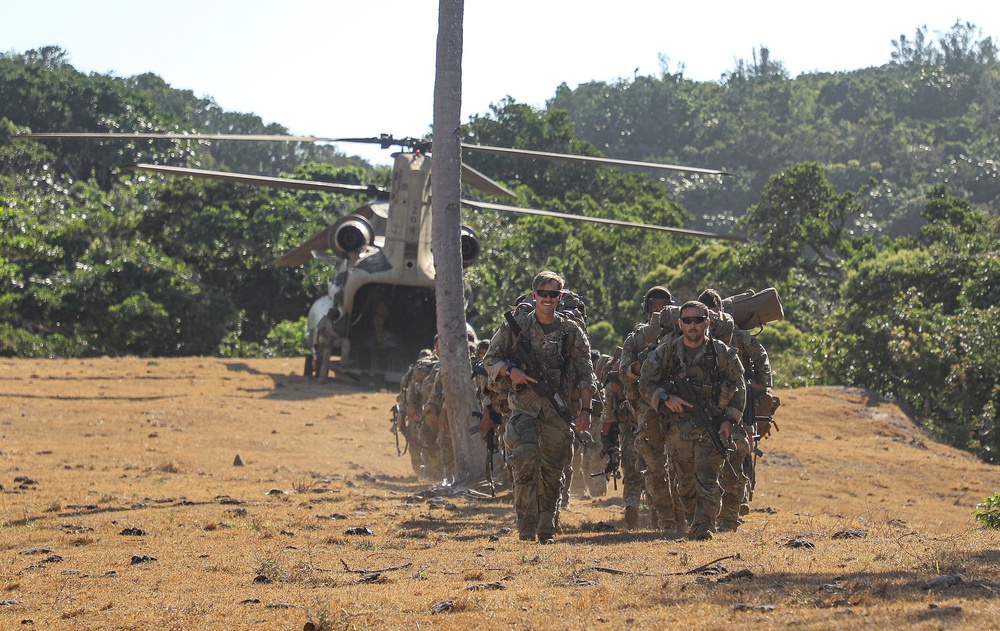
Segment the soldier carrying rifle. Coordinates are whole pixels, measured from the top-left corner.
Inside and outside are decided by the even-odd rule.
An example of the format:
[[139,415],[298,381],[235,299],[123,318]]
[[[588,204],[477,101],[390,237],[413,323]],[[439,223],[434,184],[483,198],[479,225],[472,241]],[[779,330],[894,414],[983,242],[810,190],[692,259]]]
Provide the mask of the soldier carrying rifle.
[[720,472],[727,458],[733,424],[741,422],[746,396],[744,371],[736,350],[706,335],[710,325],[708,308],[702,302],[690,301],[681,307],[678,323],[682,334],[679,338],[662,344],[647,357],[640,370],[639,388],[641,396],[654,411],[667,417],[667,424],[677,428],[678,492],[687,517],[691,524],[688,534],[692,539],[703,540],[712,539],[721,506],[722,490],[719,483]]
[[[519,536],[522,541],[537,539],[542,544],[554,542],[563,471],[571,456],[575,430],[585,431],[591,424],[592,398],[597,391],[587,336],[576,322],[556,311],[564,284],[562,277],[553,271],[542,271],[532,281],[535,310],[507,316],[493,337],[483,363],[493,381],[508,377],[513,386],[508,400],[512,412],[504,429],[504,441],[509,450],[506,459],[513,469],[514,483],[514,502]],[[579,415],[574,418],[568,406],[574,389],[580,393],[581,406]]]

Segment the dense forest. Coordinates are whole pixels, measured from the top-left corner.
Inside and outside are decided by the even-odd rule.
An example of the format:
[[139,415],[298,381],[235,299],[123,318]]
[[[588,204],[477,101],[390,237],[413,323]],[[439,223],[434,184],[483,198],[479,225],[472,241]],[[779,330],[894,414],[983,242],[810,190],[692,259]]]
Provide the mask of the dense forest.
[[[773,357],[780,385],[841,384],[866,387],[902,402],[936,436],[1000,463],[1000,333],[995,325],[1000,315],[1000,68],[997,43],[969,23],[960,23],[932,39],[924,28],[892,42],[894,51],[884,66],[840,73],[806,73],[793,78],[763,47],[715,82],[695,82],[662,58],[660,76],[559,87],[543,109],[505,100],[465,124],[466,142],[724,168],[733,176],[659,176],[584,165],[473,155],[467,162],[517,192],[517,203],[572,213],[746,234],[748,244],[714,242],[551,219],[466,211],[465,220],[481,237],[485,253],[466,274],[476,293],[469,315],[481,332],[494,329],[506,304],[528,288],[539,267],[558,268],[585,299],[594,346],[610,352],[639,318],[638,299],[650,284],[667,284],[682,301],[713,285],[725,295],[773,286],[781,293],[787,318],[757,333]],[[172,88],[153,73],[130,77],[79,73],[61,48],[47,48],[0,57],[0,355],[27,357],[117,355],[283,355],[304,353],[303,318],[313,298],[323,292],[330,269],[317,262],[301,268],[275,267],[270,262],[361,202],[363,198],[151,175],[120,169],[130,162],[149,162],[348,183],[388,183],[389,173],[319,144],[142,140],[36,142],[14,137],[26,131],[172,131],[275,134],[287,131],[252,114],[222,111],[211,98]]]

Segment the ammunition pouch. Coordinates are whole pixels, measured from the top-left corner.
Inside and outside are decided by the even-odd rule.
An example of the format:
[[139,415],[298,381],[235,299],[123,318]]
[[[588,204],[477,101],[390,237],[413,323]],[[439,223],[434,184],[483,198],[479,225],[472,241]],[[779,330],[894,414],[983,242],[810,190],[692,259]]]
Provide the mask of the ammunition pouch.
[[741,462],[743,458],[750,455],[750,446],[747,431],[740,425],[734,425],[731,431],[731,442],[735,452],[730,455],[730,459],[735,462]]
[[755,416],[764,417],[772,417],[774,413],[781,403],[780,398],[775,395],[768,389],[761,392],[752,394],[756,399],[754,408]]
[[682,417],[677,425],[679,436],[681,440],[698,441],[704,437],[708,428],[698,425],[692,417]]

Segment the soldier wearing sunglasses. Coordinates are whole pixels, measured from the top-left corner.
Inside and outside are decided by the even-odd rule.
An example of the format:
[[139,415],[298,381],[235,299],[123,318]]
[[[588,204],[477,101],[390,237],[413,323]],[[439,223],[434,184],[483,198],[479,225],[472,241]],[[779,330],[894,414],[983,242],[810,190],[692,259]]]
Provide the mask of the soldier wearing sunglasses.
[[[710,540],[717,529],[717,520],[721,507],[722,491],[719,480],[726,456],[720,452],[711,439],[709,430],[696,420],[705,416],[692,413],[696,405],[708,415],[724,445],[729,442],[733,424],[740,422],[745,404],[746,392],[743,367],[735,349],[707,335],[710,324],[708,306],[692,300],[681,307],[678,323],[682,335],[662,344],[647,357],[640,370],[639,388],[641,396],[655,412],[663,416],[664,425],[677,433],[675,451],[678,475],[677,490],[690,527],[688,536],[697,540]],[[686,398],[678,395],[677,390],[694,393]]]
[[[549,401],[530,386],[543,378],[563,401],[569,402],[574,389],[580,393],[581,409],[575,420],[575,430],[586,431],[591,425],[592,399],[597,391],[587,335],[574,320],[556,311],[565,282],[560,275],[551,271],[542,271],[532,281],[535,309],[528,311],[517,310],[513,317],[521,332],[519,339],[505,319],[491,340],[483,364],[493,381],[508,378],[512,385],[508,398],[511,414],[505,426],[503,439],[507,448],[507,461],[513,468],[514,503],[518,533],[522,541],[538,540],[540,544],[553,543],[563,482],[563,470],[571,460],[574,431]],[[525,340],[530,351],[544,369],[544,375],[528,375],[519,363],[518,339]]]
[[[621,376],[625,393],[634,418],[632,431],[623,432],[627,440],[632,443],[629,450],[633,467],[638,456],[642,458],[641,477],[631,485],[626,481],[624,499],[626,524],[630,529],[638,526],[638,499],[644,488],[650,504],[652,527],[669,534],[687,526],[683,522],[684,515],[677,500],[673,482],[676,475],[669,471],[672,443],[669,429],[659,424],[659,415],[651,412],[648,405],[640,396],[638,389],[639,370],[647,347],[656,347],[664,329],[660,320],[667,312],[660,312],[675,303],[668,288],[658,285],[650,288],[643,297],[642,312],[646,319],[624,340],[621,357]],[[625,465],[626,452],[623,447],[623,468]],[[669,328],[672,332],[673,324]]]
[[[742,424],[738,423],[733,426],[732,438],[735,452],[730,457],[733,467],[723,467],[720,483],[724,490],[718,526],[720,531],[736,531],[743,522],[740,516],[749,513],[749,494],[750,480],[747,469],[746,458],[752,453],[754,446],[754,428],[755,420],[752,406],[748,406]],[[759,341],[747,331],[734,327],[727,337],[717,336],[727,344],[737,349],[741,363],[744,367],[748,402],[753,393],[768,390],[773,384],[772,370],[767,352]],[[722,312],[722,297],[715,289],[707,289],[698,298],[714,313]]]

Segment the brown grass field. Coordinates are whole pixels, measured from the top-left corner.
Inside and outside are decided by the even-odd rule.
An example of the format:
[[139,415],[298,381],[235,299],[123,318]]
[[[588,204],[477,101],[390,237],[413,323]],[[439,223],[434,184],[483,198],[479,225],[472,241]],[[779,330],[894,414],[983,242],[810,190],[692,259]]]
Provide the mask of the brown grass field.
[[[620,498],[573,499],[554,547],[517,541],[507,491],[493,499],[473,490],[443,497],[426,497],[427,484],[412,475],[408,456],[398,458],[388,420],[394,392],[363,393],[335,383],[320,386],[299,376],[300,360],[104,359],[35,361],[0,359],[0,629],[305,629],[470,629],[859,629],[994,629],[1000,627],[1000,534],[978,529],[972,513],[977,502],[1000,489],[1000,469],[927,439],[895,406],[848,388],[811,388],[781,391],[780,431],[762,442],[756,498],[743,530],[703,542],[663,539],[652,530],[624,531]],[[371,528],[371,536],[345,534],[353,527]]]

